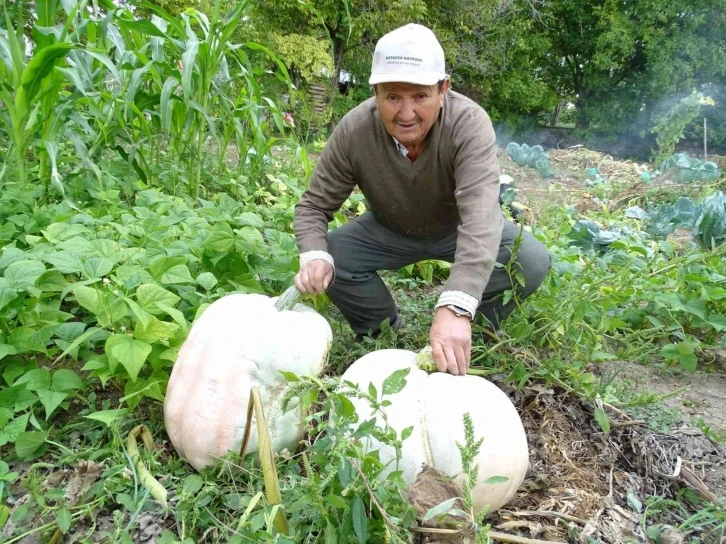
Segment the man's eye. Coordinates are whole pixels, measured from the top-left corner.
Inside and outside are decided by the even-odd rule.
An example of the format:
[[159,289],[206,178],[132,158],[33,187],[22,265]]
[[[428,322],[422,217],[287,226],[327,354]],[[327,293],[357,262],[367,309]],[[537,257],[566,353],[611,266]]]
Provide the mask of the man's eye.
[[399,98],[395,95],[390,95],[386,98],[389,100],[396,100]]
[[424,93],[417,95],[417,99],[422,100],[428,98],[428,95]]

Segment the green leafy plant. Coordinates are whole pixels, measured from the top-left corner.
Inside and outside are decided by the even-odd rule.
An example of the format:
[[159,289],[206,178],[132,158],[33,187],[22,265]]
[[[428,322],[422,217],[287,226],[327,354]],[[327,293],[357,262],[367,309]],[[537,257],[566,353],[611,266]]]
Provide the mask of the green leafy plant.
[[660,169],[662,173],[666,174],[675,181],[681,183],[706,183],[716,181],[721,177],[722,173],[715,163],[701,160],[689,157],[687,153],[676,154],[662,162]]
[[660,162],[666,157],[672,155],[678,142],[683,138],[685,129],[692,120],[700,113],[702,106],[708,105],[713,106],[714,104],[713,100],[709,97],[700,92],[694,91],[692,94],[684,98],[679,102],[669,111],[661,117],[651,131],[652,133],[656,133],[656,140],[658,147],[656,162]]
[[548,178],[554,176],[549,163],[549,160],[542,147],[538,145],[531,147],[526,144],[520,145],[514,142],[510,142],[506,148],[508,154],[518,165],[531,167],[536,169],[543,177]]

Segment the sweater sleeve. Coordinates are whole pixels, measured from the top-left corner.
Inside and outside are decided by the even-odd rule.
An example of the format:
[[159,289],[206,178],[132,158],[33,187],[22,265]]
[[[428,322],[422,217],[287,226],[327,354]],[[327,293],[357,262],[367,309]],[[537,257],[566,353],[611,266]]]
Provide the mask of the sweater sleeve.
[[444,289],[463,291],[480,301],[496,262],[503,229],[503,217],[499,203],[499,167],[496,154],[495,135],[491,121],[483,109],[472,108],[463,115],[453,132],[454,143],[453,156],[455,179],[455,196],[461,221],[458,230],[457,244],[454,263]]
[[293,227],[300,253],[311,251],[327,251],[327,238],[328,224],[344,202],[351,194],[356,184],[349,155],[348,144],[349,140],[344,120],[334,130],[323,151],[307,188],[295,208]]

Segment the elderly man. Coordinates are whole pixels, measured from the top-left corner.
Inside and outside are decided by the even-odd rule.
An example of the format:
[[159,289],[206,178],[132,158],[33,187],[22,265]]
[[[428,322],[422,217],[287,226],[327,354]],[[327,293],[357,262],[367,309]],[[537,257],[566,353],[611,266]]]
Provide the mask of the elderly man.
[[[520,298],[530,295],[543,281],[550,264],[547,248],[525,231],[512,269],[524,278],[524,286],[512,279],[505,268],[494,263],[508,264],[520,228],[503,218],[499,202],[499,171],[493,127],[487,114],[478,104],[451,90],[442,49],[432,30],[412,23],[381,37],[375,49],[370,80],[376,94],[345,115],[329,139],[310,182],[295,210],[294,228],[300,253],[300,270],[294,281],[300,292],[327,293],[358,335],[379,331],[381,323],[388,318],[394,329],[403,325],[393,298],[376,271],[397,269],[422,260],[437,259],[453,262],[450,275],[438,300],[430,332],[430,342],[438,369],[458,376],[469,367],[472,335],[471,321],[479,310],[488,320],[493,330],[513,309],[515,301],[504,302],[503,292],[515,288]],[[364,194],[369,210],[353,221],[328,233],[328,222],[357,185]]]

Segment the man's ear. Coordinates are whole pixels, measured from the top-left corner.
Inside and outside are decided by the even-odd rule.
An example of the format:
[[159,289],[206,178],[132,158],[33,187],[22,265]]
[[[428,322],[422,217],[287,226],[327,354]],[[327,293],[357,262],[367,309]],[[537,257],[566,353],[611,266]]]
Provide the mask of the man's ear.
[[450,87],[450,79],[446,78],[443,83],[440,90],[439,95],[440,103],[441,107],[443,107],[446,94]]

